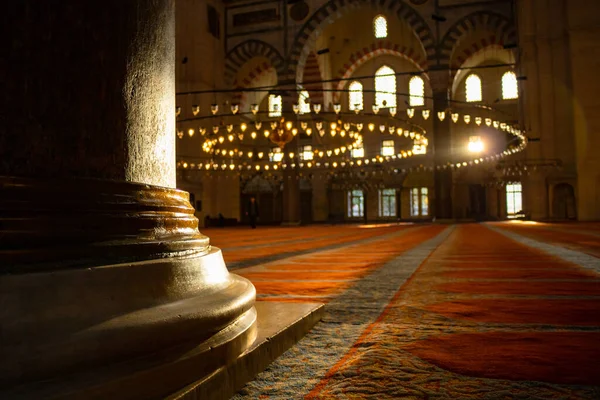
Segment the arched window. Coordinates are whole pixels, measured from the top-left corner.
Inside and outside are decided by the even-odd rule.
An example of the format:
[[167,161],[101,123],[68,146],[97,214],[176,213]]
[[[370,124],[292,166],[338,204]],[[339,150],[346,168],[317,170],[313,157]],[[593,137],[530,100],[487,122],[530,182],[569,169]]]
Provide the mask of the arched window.
[[363,110],[363,85],[357,81],[353,81],[349,86],[349,95],[348,93],[349,101],[349,110],[353,111],[358,110]]
[[415,76],[410,79],[409,84],[409,91],[410,97],[409,102],[410,106],[424,106],[424,82],[422,78],[418,76]]
[[373,23],[374,29],[375,38],[386,38],[387,36],[387,22],[386,18],[382,15],[380,15],[375,18]]
[[482,93],[481,80],[476,74],[472,74],[467,77],[466,82],[466,102],[475,102],[482,101]]
[[310,99],[308,91],[304,90],[302,90],[299,95],[299,113],[302,114],[310,113],[311,109],[310,104]]
[[381,108],[396,107],[396,78],[394,70],[387,66],[383,66],[375,73],[375,104]]
[[502,95],[503,99],[514,99],[518,98],[518,87],[517,82],[516,75],[513,71],[508,71],[503,75],[502,80]]
[[269,117],[280,117],[282,114],[282,99],[281,95],[277,95],[271,94],[268,99],[268,113]]

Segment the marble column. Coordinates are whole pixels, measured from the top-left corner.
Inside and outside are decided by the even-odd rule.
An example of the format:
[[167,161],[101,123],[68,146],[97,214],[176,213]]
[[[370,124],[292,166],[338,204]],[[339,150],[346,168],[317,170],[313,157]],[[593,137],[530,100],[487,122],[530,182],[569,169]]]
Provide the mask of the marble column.
[[[444,168],[445,164],[451,159],[451,119],[448,111],[449,101],[448,102],[450,83],[449,70],[433,70],[429,74],[433,95],[433,148],[434,170],[434,187],[433,216],[437,219],[453,219],[452,192],[452,172],[450,168]],[[441,122],[438,116],[438,112],[445,112],[445,118]]]
[[186,192],[175,190],[174,0],[69,0],[40,2],[27,0],[7,4],[3,9],[4,40],[9,42],[0,61],[0,74],[5,84],[0,109],[0,321],[0,397],[61,395],[64,391],[80,397],[162,397],[227,363],[247,348],[255,336],[254,287],[247,280],[228,273],[219,249],[209,246],[209,239],[201,234]]

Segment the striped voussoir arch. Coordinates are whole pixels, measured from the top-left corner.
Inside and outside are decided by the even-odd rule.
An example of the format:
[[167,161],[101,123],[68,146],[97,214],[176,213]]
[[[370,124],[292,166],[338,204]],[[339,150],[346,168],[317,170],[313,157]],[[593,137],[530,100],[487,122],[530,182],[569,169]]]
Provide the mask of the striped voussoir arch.
[[268,43],[258,40],[251,39],[239,44],[227,53],[225,65],[225,82],[229,87],[239,85],[239,82],[235,82],[236,74],[245,63],[253,58],[258,56],[265,57],[269,60],[270,64],[279,74],[283,68],[284,60],[278,51]]
[[370,46],[362,49],[352,54],[349,59],[338,72],[337,79],[339,79],[334,96],[334,101],[338,102],[341,95],[341,91],[347,83],[347,81],[353,74],[355,70],[368,61],[380,55],[391,55],[401,57],[412,62],[416,68],[422,71],[427,67],[427,59],[420,54],[414,48],[399,44],[395,44],[388,40],[384,41],[377,41]]
[[261,84],[253,85],[254,83],[259,82],[264,75],[274,72],[277,73],[275,68],[269,62],[265,61],[249,71],[247,75],[238,79],[234,77],[233,87],[239,90],[234,95],[232,101],[235,104],[239,104],[240,110],[247,111],[246,107],[247,99],[247,93],[242,91],[246,88],[258,86],[262,86]]
[[[454,68],[460,67],[466,60],[479,51],[489,46],[503,46],[506,44],[515,42],[517,37],[516,30],[512,22],[505,16],[487,11],[481,11],[469,15],[461,19],[451,28],[447,32],[440,45],[440,62],[444,65],[450,65]],[[483,31],[487,31],[489,35],[482,37],[473,33]],[[460,43],[462,50],[459,53],[455,50]],[[461,46],[467,42],[469,46]]]
[[317,57],[315,53],[311,52],[308,57],[305,65],[301,79],[302,87],[309,92],[310,102],[316,104],[322,104],[324,99],[323,84],[319,82],[322,78]]
[[426,54],[428,59],[435,59],[436,55],[435,42],[430,28],[420,14],[403,2],[396,0],[330,0],[316,11],[312,15],[305,23],[296,36],[292,46],[286,70],[286,76],[296,76],[296,80],[300,81],[308,56],[315,46],[316,39],[324,27],[332,23],[350,12],[364,7],[368,7],[383,12],[388,16],[395,15],[398,19],[406,22],[413,30],[421,42],[424,54]]

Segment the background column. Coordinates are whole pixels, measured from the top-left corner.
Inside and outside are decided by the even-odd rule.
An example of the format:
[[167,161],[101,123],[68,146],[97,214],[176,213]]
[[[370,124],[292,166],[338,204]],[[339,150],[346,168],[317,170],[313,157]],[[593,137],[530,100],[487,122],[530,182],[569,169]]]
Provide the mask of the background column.
[[[433,216],[439,219],[452,219],[452,173],[450,168],[444,168],[445,164],[451,159],[451,119],[448,111],[449,101],[448,102],[450,78],[448,69],[438,71],[430,71],[429,74],[433,95],[433,140],[434,162],[434,193]],[[442,122],[438,117],[438,112],[445,112],[445,117]]]

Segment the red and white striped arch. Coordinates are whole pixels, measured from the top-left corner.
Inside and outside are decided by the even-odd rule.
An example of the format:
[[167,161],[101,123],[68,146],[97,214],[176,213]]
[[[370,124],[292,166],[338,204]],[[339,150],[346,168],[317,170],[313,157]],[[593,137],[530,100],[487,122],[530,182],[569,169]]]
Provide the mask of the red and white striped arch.
[[358,51],[351,55],[349,59],[338,72],[337,79],[341,79],[337,84],[336,91],[334,94],[334,101],[338,102],[341,96],[341,92],[354,73],[360,66],[377,57],[383,55],[390,55],[400,57],[409,61],[414,65],[417,70],[422,71],[427,67],[427,59],[412,48],[403,45],[395,44],[389,41],[378,41],[370,46]]
[[233,84],[235,88],[241,90],[235,94],[231,102],[239,104],[240,113],[249,112],[249,104],[254,103],[259,104],[268,92],[259,92],[255,94],[243,90],[245,89],[269,86],[273,86],[277,84],[277,70],[268,62],[266,61],[259,64],[243,76],[234,79]]

